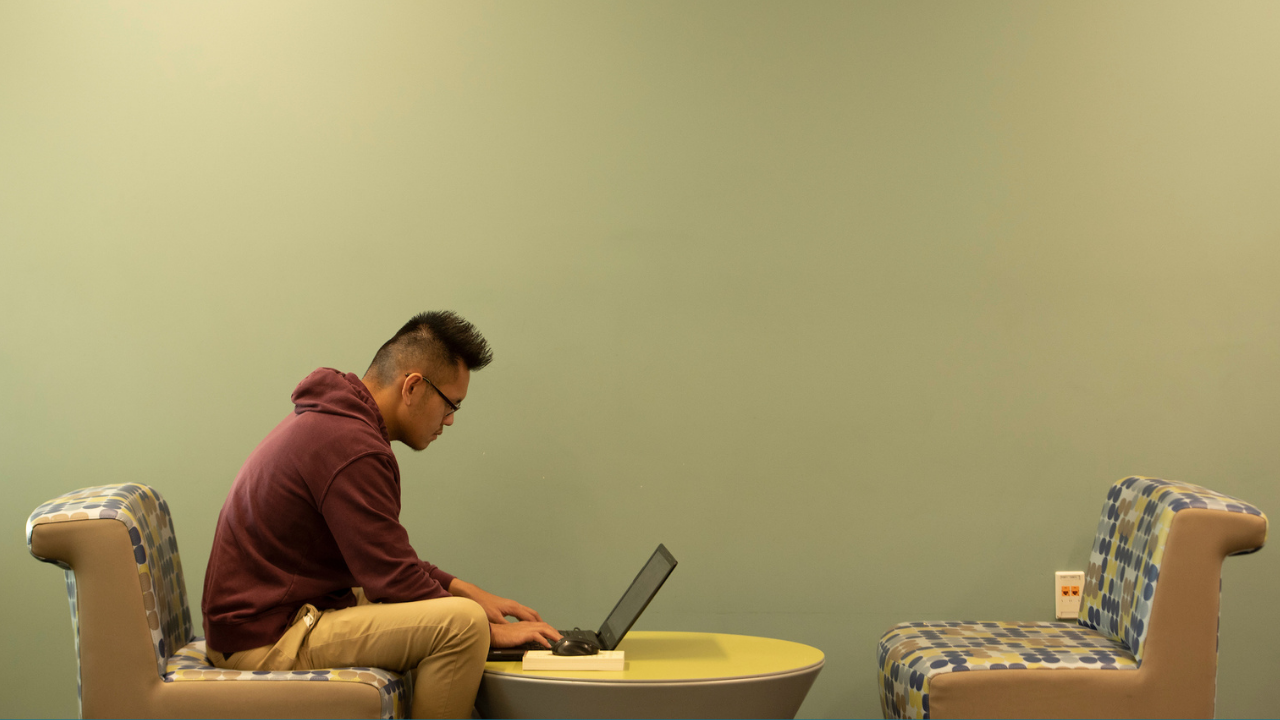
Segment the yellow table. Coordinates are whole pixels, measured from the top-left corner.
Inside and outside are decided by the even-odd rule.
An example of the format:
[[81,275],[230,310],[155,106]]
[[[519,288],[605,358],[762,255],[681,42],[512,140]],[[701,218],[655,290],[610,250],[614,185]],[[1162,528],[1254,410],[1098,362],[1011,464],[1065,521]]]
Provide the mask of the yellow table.
[[729,634],[637,631],[629,633],[617,648],[626,652],[626,669],[616,672],[592,671],[524,671],[519,662],[488,662],[476,701],[477,710],[483,718],[717,718],[793,718],[824,662],[824,653],[814,648],[789,641]]

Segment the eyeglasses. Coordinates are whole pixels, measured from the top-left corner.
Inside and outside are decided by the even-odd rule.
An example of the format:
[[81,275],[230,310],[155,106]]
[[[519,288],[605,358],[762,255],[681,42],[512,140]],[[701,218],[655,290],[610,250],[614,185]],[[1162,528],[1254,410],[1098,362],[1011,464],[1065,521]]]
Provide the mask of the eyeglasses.
[[420,373],[408,373],[404,376],[407,378],[415,374],[422,378],[423,381],[433,388],[450,409],[448,413],[446,413],[445,417],[452,415],[460,410],[460,405],[456,404],[451,400],[431,381],[424,375]]

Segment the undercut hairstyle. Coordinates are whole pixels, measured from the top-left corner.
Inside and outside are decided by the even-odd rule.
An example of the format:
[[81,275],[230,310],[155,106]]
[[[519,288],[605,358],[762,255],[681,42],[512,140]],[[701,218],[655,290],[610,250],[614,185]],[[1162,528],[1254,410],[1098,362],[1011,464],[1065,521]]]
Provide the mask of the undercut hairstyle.
[[415,316],[378,350],[366,374],[381,386],[391,385],[408,372],[429,372],[432,381],[443,382],[442,372],[453,373],[460,359],[470,371],[481,370],[492,361],[492,352],[487,342],[475,327],[452,311],[434,311],[421,313]]

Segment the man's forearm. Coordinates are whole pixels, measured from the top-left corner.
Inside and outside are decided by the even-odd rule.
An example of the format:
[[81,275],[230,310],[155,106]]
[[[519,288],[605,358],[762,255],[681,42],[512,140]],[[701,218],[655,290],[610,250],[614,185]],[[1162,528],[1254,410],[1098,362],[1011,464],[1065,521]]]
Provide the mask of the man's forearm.
[[451,580],[446,589],[450,594],[461,597],[474,600],[475,591],[479,588],[456,577]]

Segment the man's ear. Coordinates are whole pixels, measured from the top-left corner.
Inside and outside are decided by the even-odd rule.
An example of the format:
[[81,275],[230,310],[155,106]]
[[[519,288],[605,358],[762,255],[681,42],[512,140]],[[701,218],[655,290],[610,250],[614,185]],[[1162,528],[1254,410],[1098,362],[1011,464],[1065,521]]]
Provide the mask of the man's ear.
[[421,378],[415,378],[413,373],[402,379],[401,392],[401,399],[403,404],[410,407],[416,399],[417,391],[417,386],[423,384],[417,381]]

